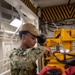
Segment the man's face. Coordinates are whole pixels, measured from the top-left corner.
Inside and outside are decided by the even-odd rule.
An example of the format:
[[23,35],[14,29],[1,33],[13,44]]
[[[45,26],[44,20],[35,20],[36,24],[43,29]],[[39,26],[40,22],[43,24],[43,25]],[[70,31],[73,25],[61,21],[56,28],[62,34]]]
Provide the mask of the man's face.
[[36,37],[33,35],[29,33],[27,34],[26,34],[24,39],[25,39],[24,43],[27,48],[30,48],[34,46],[36,42]]

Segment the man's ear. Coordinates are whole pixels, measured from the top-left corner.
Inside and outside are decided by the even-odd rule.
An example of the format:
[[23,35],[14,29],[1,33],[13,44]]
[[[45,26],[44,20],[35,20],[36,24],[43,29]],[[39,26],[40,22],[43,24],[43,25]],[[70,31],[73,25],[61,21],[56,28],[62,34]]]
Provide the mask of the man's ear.
[[25,39],[25,35],[23,33],[22,37],[23,41]]

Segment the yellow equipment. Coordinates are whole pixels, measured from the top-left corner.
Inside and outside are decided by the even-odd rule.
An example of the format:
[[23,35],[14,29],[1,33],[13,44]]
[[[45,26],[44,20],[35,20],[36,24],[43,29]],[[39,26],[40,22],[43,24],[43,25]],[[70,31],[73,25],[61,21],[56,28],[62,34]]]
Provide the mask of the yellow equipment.
[[59,30],[55,30],[54,33],[54,38],[52,39],[48,38],[50,39],[46,39],[46,46],[56,46],[60,44],[62,44],[65,50],[66,49],[72,50],[72,42],[75,41],[75,30],[74,29],[70,30],[66,29],[61,29]]
[[[74,40],[75,42],[75,31],[73,28],[72,30],[66,29],[61,29],[59,30],[55,30],[54,33],[54,38],[47,38],[46,40],[46,44],[45,45],[50,47],[53,46],[57,46],[62,44],[65,51],[67,48],[70,52],[66,54],[67,53],[63,54],[62,53],[55,51],[57,52],[53,52],[50,56],[46,56],[44,59],[42,64],[43,64],[44,67],[46,65],[51,66],[55,66],[62,69],[63,73],[65,69],[64,67],[65,65],[65,67],[69,65],[69,64],[72,65],[72,64],[69,63],[73,63],[71,59],[75,57],[74,53],[75,54],[73,51],[72,53],[73,44],[72,44]],[[72,60],[75,61],[75,59]],[[46,63],[46,64],[43,63],[47,62]],[[73,66],[74,65],[75,65],[74,63]],[[63,75],[63,74],[62,73],[62,75]]]

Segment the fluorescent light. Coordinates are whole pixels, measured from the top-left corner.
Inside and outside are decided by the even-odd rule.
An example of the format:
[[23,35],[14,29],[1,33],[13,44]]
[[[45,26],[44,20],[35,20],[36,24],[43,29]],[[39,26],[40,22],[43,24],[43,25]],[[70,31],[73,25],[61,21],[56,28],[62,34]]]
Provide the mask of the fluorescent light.
[[23,22],[18,19],[15,19],[9,24],[15,27],[20,27],[22,23]]

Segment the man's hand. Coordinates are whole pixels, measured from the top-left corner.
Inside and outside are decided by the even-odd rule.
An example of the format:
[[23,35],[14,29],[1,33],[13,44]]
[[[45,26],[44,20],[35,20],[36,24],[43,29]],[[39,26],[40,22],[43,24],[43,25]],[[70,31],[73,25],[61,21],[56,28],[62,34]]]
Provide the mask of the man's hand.
[[51,51],[50,47],[48,47],[44,46],[45,51],[46,50],[45,54],[46,56],[50,56],[51,52]]

